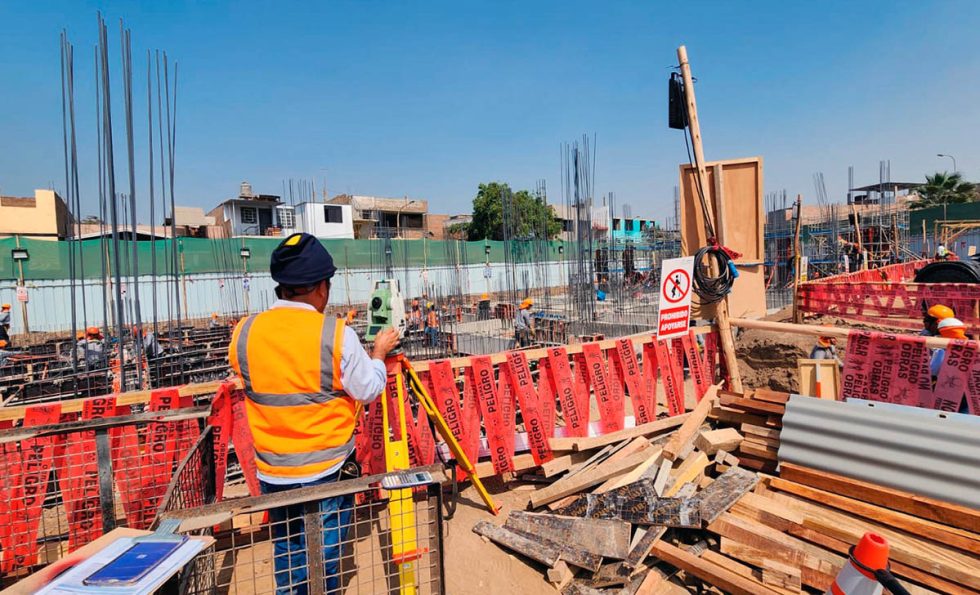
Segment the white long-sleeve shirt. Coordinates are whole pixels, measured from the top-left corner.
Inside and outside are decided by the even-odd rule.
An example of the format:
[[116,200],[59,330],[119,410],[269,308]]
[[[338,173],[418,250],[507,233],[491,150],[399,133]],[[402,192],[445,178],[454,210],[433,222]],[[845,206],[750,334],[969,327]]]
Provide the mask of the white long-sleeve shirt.
[[[359,402],[368,403],[376,399],[382,392],[385,387],[387,378],[384,362],[372,358],[363,347],[355,331],[351,327],[346,327],[343,339],[341,359],[341,383],[346,394]],[[300,478],[284,478],[268,476],[258,472],[258,478],[269,484],[284,485],[311,482],[339,471],[344,461],[341,462],[325,471],[312,476]],[[294,308],[316,310],[311,305],[301,302],[279,299],[271,305],[270,309],[285,308]]]

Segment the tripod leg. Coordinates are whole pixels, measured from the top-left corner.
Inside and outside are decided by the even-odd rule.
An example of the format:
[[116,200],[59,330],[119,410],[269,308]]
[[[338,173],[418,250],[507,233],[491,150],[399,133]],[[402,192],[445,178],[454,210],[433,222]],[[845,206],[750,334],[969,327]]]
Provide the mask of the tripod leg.
[[460,466],[469,476],[480,496],[491,512],[495,515],[499,513],[499,509],[476,473],[475,467],[465,454],[446,422],[440,413],[412,367],[407,359],[403,358],[402,363],[404,368],[408,373],[408,379],[426,413],[447,445]]

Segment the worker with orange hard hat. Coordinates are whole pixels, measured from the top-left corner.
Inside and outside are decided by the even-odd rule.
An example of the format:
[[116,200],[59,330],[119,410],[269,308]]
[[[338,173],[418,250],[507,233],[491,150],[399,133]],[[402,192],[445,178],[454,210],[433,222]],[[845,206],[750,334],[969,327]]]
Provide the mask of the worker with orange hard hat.
[[103,368],[107,365],[102,333],[98,326],[88,326],[85,330],[77,332],[77,338],[74,356],[76,364],[90,370]]
[[16,352],[9,350],[9,342],[5,339],[0,339],[0,366],[4,365],[9,356],[14,355]]
[[[243,382],[248,425],[252,433],[259,486],[264,494],[335,482],[352,467],[355,425],[362,403],[372,402],[383,392],[386,382],[385,359],[398,342],[398,331],[390,327],[377,334],[370,355],[361,345],[357,335],[344,319],[325,315],[332,278],[336,270],[332,257],[317,238],[307,233],[295,233],[283,240],[272,253],[270,267],[277,299],[267,311],[245,317],[234,330],[229,349],[229,362]],[[272,528],[274,576],[278,593],[305,593],[310,576],[307,561],[306,533],[321,540],[321,576],[327,592],[336,592],[342,587],[339,580],[341,549],[351,522],[353,503],[349,494],[321,499],[317,527],[302,529],[309,515],[302,505],[280,506],[269,511]]]
[[938,325],[941,320],[955,317],[955,312],[949,307],[941,304],[937,304],[927,307],[923,304],[924,308],[923,319],[923,330],[920,334],[926,336],[939,336]]
[[843,366],[843,362],[839,358],[836,348],[837,341],[835,337],[829,336],[819,336],[817,342],[810,353],[810,359],[823,360],[835,360],[839,366]]
[[515,339],[518,347],[525,347],[530,346],[531,342],[532,319],[531,318],[530,310],[533,305],[533,299],[528,297],[521,302],[515,316]]

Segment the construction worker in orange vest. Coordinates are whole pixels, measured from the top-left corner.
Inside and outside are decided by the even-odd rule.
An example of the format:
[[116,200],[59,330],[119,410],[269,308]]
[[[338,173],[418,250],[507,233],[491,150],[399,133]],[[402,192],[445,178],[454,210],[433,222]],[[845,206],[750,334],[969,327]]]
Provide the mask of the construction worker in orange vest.
[[[248,423],[253,437],[258,477],[263,494],[338,481],[345,462],[353,455],[355,423],[362,403],[371,402],[381,394],[386,383],[385,358],[398,342],[398,332],[390,327],[378,333],[370,355],[363,349],[355,332],[346,325],[346,319],[323,315],[329,298],[330,280],[336,271],[332,257],[314,236],[299,232],[286,238],[272,253],[270,270],[276,285],[277,300],[266,312],[246,317],[235,327],[229,349],[229,362],[243,382]],[[273,534],[275,580],[278,594],[306,594],[309,590],[307,559],[302,504],[269,510]],[[350,524],[353,504],[349,496],[327,498],[319,503],[323,527],[309,533],[322,535],[326,592],[339,590],[339,568],[342,544]]]

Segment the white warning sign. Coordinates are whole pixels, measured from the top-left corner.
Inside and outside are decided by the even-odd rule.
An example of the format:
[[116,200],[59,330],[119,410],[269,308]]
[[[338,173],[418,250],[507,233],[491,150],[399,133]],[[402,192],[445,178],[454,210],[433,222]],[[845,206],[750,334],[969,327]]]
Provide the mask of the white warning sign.
[[657,334],[659,339],[668,339],[678,337],[687,333],[690,322],[690,312],[694,256],[663,260],[661,276],[661,286]]

